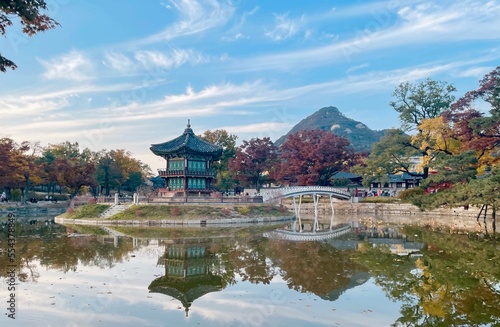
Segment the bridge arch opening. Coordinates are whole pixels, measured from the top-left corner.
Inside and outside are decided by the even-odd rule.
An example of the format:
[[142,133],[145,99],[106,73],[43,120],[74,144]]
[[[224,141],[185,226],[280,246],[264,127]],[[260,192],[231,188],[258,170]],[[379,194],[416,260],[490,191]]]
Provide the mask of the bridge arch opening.
[[298,232],[303,233],[303,226],[300,212],[303,196],[312,196],[314,207],[314,218],[312,232],[315,233],[319,230],[319,219],[318,221],[319,210],[318,206],[320,197],[324,196],[329,198],[329,200],[331,211],[331,216],[329,229],[332,231],[334,223],[335,208],[334,207],[334,199],[349,200],[351,199],[351,193],[332,187],[318,186],[299,186],[295,187],[291,187],[279,188],[264,192],[262,194],[264,202],[275,202],[280,201],[284,198],[292,198],[293,202],[295,216],[296,218],[293,224],[293,231],[297,233],[297,221],[298,223]]

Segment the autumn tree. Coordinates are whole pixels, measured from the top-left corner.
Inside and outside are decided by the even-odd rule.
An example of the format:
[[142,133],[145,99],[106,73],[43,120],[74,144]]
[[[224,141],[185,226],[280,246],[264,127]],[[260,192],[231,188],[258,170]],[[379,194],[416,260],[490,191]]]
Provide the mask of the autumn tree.
[[234,134],[230,134],[225,130],[215,130],[213,131],[207,130],[199,137],[211,143],[222,147],[223,151],[220,159],[212,164],[212,168],[217,171],[217,181],[215,185],[217,189],[227,191],[234,186],[235,182],[233,174],[229,171],[229,160],[235,156],[236,152],[236,141],[238,137]]
[[[440,152],[448,152],[450,155],[452,150],[456,150],[457,145],[452,136],[446,123],[440,118],[444,111],[448,109],[454,100],[455,87],[445,82],[428,79],[417,84],[406,82],[400,84],[393,92],[393,100],[389,103],[399,115],[401,130],[390,130],[388,135],[375,144],[366,163],[367,169],[364,169],[364,176],[370,171],[379,177],[387,178],[387,174],[393,174],[401,172],[406,172],[414,176],[428,177],[433,158]],[[409,156],[418,156],[422,158],[418,171],[410,171]],[[405,134],[410,131],[412,135]]]
[[32,189],[32,184],[37,185],[42,184],[42,166],[39,161],[39,155],[41,154],[42,148],[38,142],[31,143],[26,141],[21,144],[18,150],[17,158],[19,167],[19,172],[24,180],[24,186],[20,187],[22,191],[23,195],[23,201],[25,201],[27,197],[27,193]]
[[44,148],[41,155],[38,160],[38,162],[41,167],[41,180],[42,178],[41,184],[45,185],[47,189],[47,194],[54,193],[58,185],[57,180],[57,172],[55,164],[56,156],[52,151],[48,151]]
[[67,141],[59,144],[51,145],[44,149],[43,157],[48,158],[53,158],[54,171],[53,172],[58,184],[67,188],[72,197],[77,194],[83,186],[95,187],[95,164],[94,159],[95,157],[89,149],[80,150],[78,142],[72,143]]
[[131,153],[122,149],[115,150],[107,151],[103,150],[98,156],[96,168],[96,178],[98,183],[103,189],[105,195],[109,195],[111,189],[115,189],[119,192],[124,188],[132,192],[136,190],[147,176],[150,168],[139,160],[133,158]]
[[[494,221],[499,207],[500,189],[498,188],[500,156],[500,67],[485,75],[479,83],[479,88],[468,92],[451,105],[450,109],[443,113],[443,121],[449,128],[449,132],[457,142],[458,146],[450,156],[440,155],[434,164],[438,167],[438,173],[431,178],[429,182],[440,182],[445,181],[453,183],[451,189],[433,194],[424,200],[418,197],[413,198],[412,203],[418,201],[428,208],[433,208],[441,206],[476,205],[491,213]],[[477,108],[479,104],[489,106],[489,113]]]
[[442,81],[437,81],[428,79],[418,84],[414,84],[407,82],[402,83],[394,90],[393,95],[394,100],[390,102],[390,106],[399,113],[399,119],[403,130],[406,131],[418,130],[424,119],[429,119],[439,117],[443,111],[449,108],[450,104],[454,101],[454,96],[451,94],[456,91],[454,86]]
[[[417,194],[409,198],[411,202],[425,208],[430,209],[443,206],[474,205],[482,207],[492,213],[494,220],[499,206],[500,190],[498,186],[500,155],[500,66],[484,76],[479,83],[479,88],[468,92],[454,103],[440,117],[424,120],[420,126],[420,133],[412,139],[427,149],[427,153],[433,157],[432,166],[438,171],[424,183],[424,187],[429,185],[446,183],[450,184],[451,188],[432,194]],[[489,106],[489,112],[478,109],[478,104]]]
[[284,181],[296,182],[300,185],[330,185],[330,177],[335,173],[339,171],[348,171],[351,166],[356,163],[357,157],[348,140],[345,138],[337,136],[330,131],[320,130],[303,130],[288,136],[284,143],[280,146],[280,167],[277,173],[279,180]]
[[406,172],[410,174],[415,174],[411,157],[417,156],[421,153],[412,144],[411,137],[399,129],[388,129],[380,140],[373,145],[372,150],[370,154],[363,164],[359,164],[352,168],[352,172],[359,174],[363,176],[363,184],[368,187],[372,181],[377,180],[383,183],[388,182],[388,175]]
[[[22,32],[30,36],[54,28],[59,24],[53,19],[42,12],[49,9],[44,0],[24,0],[20,1],[8,0],[2,0],[0,3],[0,35],[6,36],[6,27],[13,25],[12,19],[18,18],[22,27]],[[0,53],[0,71],[5,72],[7,68],[13,69],[17,68],[16,64],[12,61],[4,57]]]
[[[483,170],[490,165],[496,165],[500,163],[500,66],[495,69],[483,77],[479,84],[479,88],[475,90],[467,92],[464,96],[457,100],[444,115],[447,120],[451,124],[457,137],[463,144],[463,149],[476,151],[479,162],[482,166]],[[476,107],[479,102],[489,106],[489,114],[483,112]]]
[[109,196],[111,190],[118,185],[115,184],[115,180],[121,177],[121,173],[113,163],[113,159],[109,152],[103,151],[97,155],[98,156],[96,168],[96,178],[97,182],[101,187],[103,191],[104,195]]
[[0,185],[4,187],[8,194],[9,199],[10,197],[10,191],[14,188],[18,188],[23,185],[24,180],[22,172],[21,165],[20,155],[22,151],[17,143],[13,140],[9,138],[2,138],[0,141]]
[[270,181],[269,173],[277,161],[278,157],[277,153],[277,149],[268,136],[263,138],[254,138],[249,141],[243,141],[242,145],[236,149],[235,158],[229,160],[229,168],[236,174],[236,178],[244,185],[252,185],[259,193],[262,185]]
[[7,138],[2,138],[0,141],[0,184],[4,187],[8,188],[12,187],[14,183],[16,183],[17,166],[16,159],[14,154],[16,150],[17,145],[13,139]]

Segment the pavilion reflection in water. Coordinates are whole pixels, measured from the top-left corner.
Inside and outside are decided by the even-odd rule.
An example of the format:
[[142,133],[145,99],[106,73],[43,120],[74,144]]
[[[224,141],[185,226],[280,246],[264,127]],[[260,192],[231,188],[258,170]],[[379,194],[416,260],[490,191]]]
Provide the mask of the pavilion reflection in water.
[[150,292],[155,293],[161,293],[174,298],[180,301],[184,308],[187,316],[193,301],[209,293],[224,289],[222,277],[213,273],[211,268],[214,267],[215,255],[210,249],[214,241],[210,239],[180,239],[166,245],[165,252],[163,256],[159,258],[158,265],[165,265],[165,275],[154,280],[148,287]]

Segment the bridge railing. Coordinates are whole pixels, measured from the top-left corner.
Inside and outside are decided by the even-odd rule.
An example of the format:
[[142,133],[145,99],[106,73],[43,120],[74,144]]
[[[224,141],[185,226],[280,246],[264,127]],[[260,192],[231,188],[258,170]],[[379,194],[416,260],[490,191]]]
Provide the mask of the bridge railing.
[[267,202],[296,195],[305,194],[327,194],[332,195],[339,198],[346,199],[350,199],[351,195],[349,192],[332,187],[324,186],[296,186],[292,187],[287,187],[274,189],[266,191],[261,193],[264,202]]

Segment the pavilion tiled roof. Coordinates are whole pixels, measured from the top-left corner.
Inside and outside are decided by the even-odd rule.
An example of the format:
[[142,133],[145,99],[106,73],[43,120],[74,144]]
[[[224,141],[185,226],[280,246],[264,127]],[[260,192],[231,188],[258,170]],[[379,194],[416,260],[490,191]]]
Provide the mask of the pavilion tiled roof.
[[210,143],[196,136],[191,128],[189,121],[188,124],[182,135],[176,138],[166,142],[158,144],[152,144],[150,149],[155,155],[162,156],[179,153],[190,153],[208,155],[215,157],[220,157],[222,154],[222,147]]

